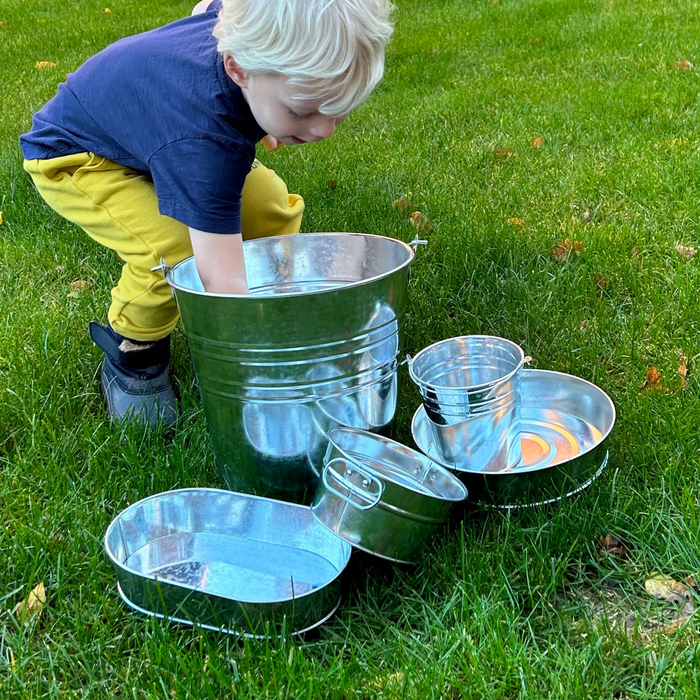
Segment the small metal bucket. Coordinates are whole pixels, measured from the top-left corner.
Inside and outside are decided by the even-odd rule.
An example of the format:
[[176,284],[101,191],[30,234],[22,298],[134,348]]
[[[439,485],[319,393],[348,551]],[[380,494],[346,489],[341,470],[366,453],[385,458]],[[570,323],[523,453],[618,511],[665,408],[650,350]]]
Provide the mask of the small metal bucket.
[[461,336],[440,341],[424,349],[408,362],[410,376],[419,389],[437,450],[443,461],[464,466],[472,471],[499,471],[517,465],[521,459],[519,428],[520,418],[520,382],[525,357],[522,349],[512,341],[492,336]]
[[233,490],[308,504],[313,495],[323,464],[328,431],[341,425],[389,434],[393,429],[397,398],[397,372],[407,296],[408,270],[415,253],[409,245],[390,238],[356,233],[310,233],[245,241],[244,252],[250,295],[220,295],[204,292],[193,257],[163,271],[173,289],[189,345],[216,458],[225,484]]
[[324,467],[311,509],[318,521],[352,546],[388,560],[410,564],[417,560],[428,537],[447,521],[453,508],[467,497],[467,491],[458,478],[426,456],[388,438],[358,430],[337,427],[330,432]]

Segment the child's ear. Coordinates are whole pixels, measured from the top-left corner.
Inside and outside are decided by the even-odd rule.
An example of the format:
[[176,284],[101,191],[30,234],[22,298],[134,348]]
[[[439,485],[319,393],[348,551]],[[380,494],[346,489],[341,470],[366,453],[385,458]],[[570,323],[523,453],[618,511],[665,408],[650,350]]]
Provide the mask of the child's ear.
[[224,64],[226,72],[231,79],[241,88],[248,88],[248,77],[245,71],[239,66],[230,53],[224,53]]

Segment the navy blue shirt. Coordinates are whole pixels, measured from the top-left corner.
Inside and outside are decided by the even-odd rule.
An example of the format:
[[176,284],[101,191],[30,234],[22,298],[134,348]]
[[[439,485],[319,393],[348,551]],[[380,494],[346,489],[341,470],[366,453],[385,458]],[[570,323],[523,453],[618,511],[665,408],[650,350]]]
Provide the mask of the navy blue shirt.
[[255,144],[264,134],[254,119],[239,87],[227,76],[212,33],[220,3],[215,1],[206,12],[144,33],[122,39],[91,58],[59,85],[57,94],[33,117],[32,130],[19,138],[25,159],[47,159],[90,151],[128,167],[150,173],[155,186],[160,213],[200,230],[218,233],[237,233],[241,231],[240,201],[243,185],[255,155]]

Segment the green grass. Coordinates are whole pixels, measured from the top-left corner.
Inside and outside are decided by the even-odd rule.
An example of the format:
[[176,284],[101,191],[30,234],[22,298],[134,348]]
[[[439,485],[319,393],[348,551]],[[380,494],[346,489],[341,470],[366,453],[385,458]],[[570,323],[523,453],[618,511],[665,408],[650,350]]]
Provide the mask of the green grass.
[[[406,345],[412,353],[442,337],[471,333],[495,333],[521,343],[537,367],[575,373],[605,388],[619,408],[608,470],[589,491],[553,507],[512,512],[474,511],[434,540],[418,567],[393,569],[365,556],[352,557],[349,595],[334,619],[306,639],[254,642],[168,625],[128,613],[120,603],[100,539],[112,517],[138,498],[182,486],[220,486],[181,328],[174,335],[174,373],[186,415],[170,435],[109,427],[97,390],[99,354],[87,337],[87,322],[104,316],[119,262],[42,204],[21,168],[17,138],[66,74],[115,39],[188,14],[189,3],[115,0],[106,16],[102,4],[0,1],[1,83],[0,148],[0,479],[0,698],[174,697],[405,698],[696,698],[700,681],[699,629],[693,617],[677,634],[661,634],[653,624],[670,612],[646,594],[643,581],[653,569],[679,578],[700,571],[700,382],[700,255],[682,261],[674,246],[700,246],[700,111],[698,71],[674,69],[676,60],[700,64],[700,7],[696,1],[620,0],[398,0],[385,82],[332,139],[319,145],[260,154],[308,202],[304,230],[367,231],[410,241],[416,231],[391,201],[406,196],[428,219],[432,230],[413,267]],[[39,620],[25,626],[8,612],[42,580],[48,601]],[[409,418],[419,399],[403,376],[398,437],[410,444]],[[608,532],[626,537],[632,558],[600,557],[597,540]],[[549,256],[553,245],[567,237],[584,244],[583,253],[558,263]],[[649,366],[657,366],[671,392],[639,391]],[[679,353],[688,356],[688,386],[680,391]],[[76,296],[69,296],[71,282],[82,278],[95,284]],[[35,69],[36,61],[55,61],[54,69]],[[617,622],[631,617],[635,625],[627,631]],[[511,149],[512,156],[493,155],[497,147]]]

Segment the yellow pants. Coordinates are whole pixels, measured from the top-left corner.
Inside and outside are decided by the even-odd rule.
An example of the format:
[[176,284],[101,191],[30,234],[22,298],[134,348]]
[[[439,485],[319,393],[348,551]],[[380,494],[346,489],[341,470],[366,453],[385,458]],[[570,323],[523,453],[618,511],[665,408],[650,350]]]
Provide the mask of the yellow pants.
[[[24,166],[44,200],[60,215],[79,226],[99,243],[115,251],[124,262],[119,283],[112,291],[112,301],[108,315],[109,323],[116,332],[128,338],[141,341],[154,341],[169,335],[178,320],[178,310],[170,289],[160,272],[150,272],[163,259],[170,266],[192,255],[188,229],[184,224],[159,213],[154,184],[148,176],[91,153],[82,153],[46,160],[25,161]],[[244,239],[298,233],[305,204],[300,196],[288,193],[285,183],[272,171],[256,161],[246,180],[242,195],[242,229]]]

